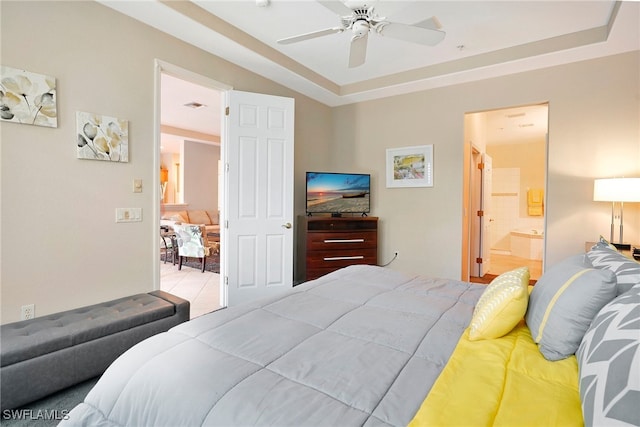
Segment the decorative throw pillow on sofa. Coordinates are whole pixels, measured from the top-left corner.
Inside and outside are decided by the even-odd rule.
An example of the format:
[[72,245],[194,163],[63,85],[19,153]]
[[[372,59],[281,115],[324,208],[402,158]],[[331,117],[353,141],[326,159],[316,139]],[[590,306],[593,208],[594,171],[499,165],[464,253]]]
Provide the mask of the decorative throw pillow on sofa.
[[615,274],[617,279],[618,295],[624,293],[636,285],[640,283],[640,263],[633,260],[620,253],[603,238],[600,236],[600,241],[587,252],[587,256],[592,264],[595,268],[611,270]]
[[193,211],[189,211],[189,220],[194,224],[201,224],[208,225],[212,224],[212,222],[208,215],[206,211],[202,210],[191,210]]
[[526,312],[529,294],[528,287],[530,276],[528,267],[523,267],[501,274],[491,282],[476,304],[469,329],[469,340],[492,339],[502,337],[512,330],[520,321]]
[[178,223],[188,223],[188,220],[184,218],[184,217],[177,213],[176,213],[169,217],[170,220],[175,222]]
[[558,263],[544,273],[537,282],[530,295],[526,318],[526,322],[535,341],[544,357],[549,360],[561,360],[575,353],[588,327],[599,310],[616,296],[616,277],[611,271],[595,269],[585,262],[581,261],[584,257],[574,256]]
[[609,303],[602,308],[587,331],[576,354],[579,368],[580,395],[585,426],[624,425],[640,426],[640,284]]

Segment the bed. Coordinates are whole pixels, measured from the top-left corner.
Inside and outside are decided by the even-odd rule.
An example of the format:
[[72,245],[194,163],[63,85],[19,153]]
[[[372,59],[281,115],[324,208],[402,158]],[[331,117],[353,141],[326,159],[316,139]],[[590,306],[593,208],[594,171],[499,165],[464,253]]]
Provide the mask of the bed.
[[[85,399],[60,425],[139,426],[216,425],[227,426],[270,425],[383,426],[438,425],[508,425],[527,418],[527,425],[583,425],[577,359],[574,354],[553,362],[545,359],[524,320],[524,311],[511,308],[527,304],[530,288],[517,285],[517,294],[487,326],[487,315],[480,319],[479,307],[496,304],[487,286],[452,280],[408,276],[386,268],[370,266],[351,266],[298,286],[282,295],[214,312],[185,323],[136,345],[113,363]],[[511,276],[507,282],[528,283],[528,272],[518,271],[515,279]],[[509,317],[517,319],[505,333],[504,319]],[[496,340],[477,335],[498,333]]]

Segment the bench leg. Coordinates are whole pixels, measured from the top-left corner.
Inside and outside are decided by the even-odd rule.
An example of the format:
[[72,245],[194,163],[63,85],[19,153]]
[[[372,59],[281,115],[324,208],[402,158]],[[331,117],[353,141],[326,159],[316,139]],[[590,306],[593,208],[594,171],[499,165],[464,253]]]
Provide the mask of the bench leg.
[[206,256],[203,256],[202,261],[202,272],[206,271],[205,270],[205,264]]

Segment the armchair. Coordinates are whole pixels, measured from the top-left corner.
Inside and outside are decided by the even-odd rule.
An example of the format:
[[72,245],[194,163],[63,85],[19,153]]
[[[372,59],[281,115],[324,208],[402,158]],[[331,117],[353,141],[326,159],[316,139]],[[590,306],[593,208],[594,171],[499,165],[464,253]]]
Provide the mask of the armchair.
[[173,228],[176,236],[178,251],[178,267],[180,271],[181,269],[184,257],[202,258],[202,272],[205,272],[205,265],[206,257],[213,254],[215,250],[208,242],[204,225],[188,224],[175,224]]
[[164,260],[165,265],[170,255],[171,259],[171,263],[175,265],[176,257],[176,251],[175,236],[173,231],[169,232],[168,227],[161,227],[160,240],[160,249],[161,259],[165,259]]

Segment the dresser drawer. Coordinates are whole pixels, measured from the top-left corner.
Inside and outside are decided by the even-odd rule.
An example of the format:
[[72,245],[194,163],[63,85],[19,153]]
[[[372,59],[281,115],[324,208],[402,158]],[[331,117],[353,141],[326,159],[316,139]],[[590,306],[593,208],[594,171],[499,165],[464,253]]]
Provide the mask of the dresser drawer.
[[309,254],[307,261],[307,268],[331,268],[336,269],[355,264],[377,264],[377,248],[372,248],[364,249],[360,249],[347,249],[337,250],[315,251]]
[[314,251],[312,256],[307,259],[306,279],[311,280],[341,268],[349,266],[362,264],[373,265],[377,264],[377,248],[371,248],[369,249],[357,249],[334,251]]
[[359,231],[357,232],[313,232],[307,234],[307,251],[326,250],[332,250],[339,251],[343,249],[362,248],[377,248],[377,231]]

